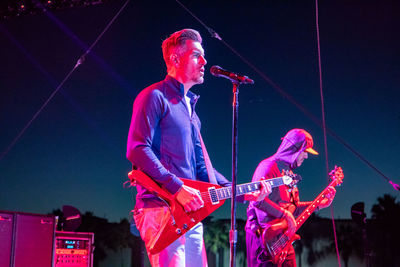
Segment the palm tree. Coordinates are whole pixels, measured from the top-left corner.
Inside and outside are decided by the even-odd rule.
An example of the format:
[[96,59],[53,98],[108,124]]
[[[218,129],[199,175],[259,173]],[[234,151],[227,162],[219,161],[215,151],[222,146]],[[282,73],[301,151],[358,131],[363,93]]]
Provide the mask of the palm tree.
[[[308,252],[307,257],[307,264],[312,265],[323,259],[327,256],[336,253],[336,248],[334,239],[331,219],[325,218],[321,218],[316,215],[312,215],[307,223],[303,225],[299,232],[302,238],[300,245],[306,247]],[[355,256],[362,259],[363,255],[362,244],[362,233],[352,221],[348,220],[335,220],[337,239],[338,237],[338,246],[341,257],[347,267],[351,256]],[[298,249],[295,245],[296,253],[302,252],[302,248]],[[300,264],[301,264],[301,256],[298,255]]]
[[[244,229],[245,229],[246,221],[242,219],[237,219],[237,236],[238,234],[237,240],[236,259],[236,266],[246,266],[247,262],[246,255],[247,251],[246,250],[246,233]],[[228,226],[229,230],[231,228],[230,221],[229,222]]]
[[301,240],[297,240],[299,241],[295,242],[294,246],[295,252],[298,258],[297,261],[299,267],[302,267],[302,262],[303,246],[303,241]]
[[[351,256],[355,256],[361,259],[363,258],[363,252],[364,252],[363,248],[362,233],[358,227],[351,221],[347,221],[346,223],[341,223],[337,228],[337,232],[338,244],[340,255],[343,261],[344,261],[345,267],[348,267],[349,260]],[[336,249],[335,244],[333,239],[329,248],[331,252],[335,253]]]
[[[216,258],[216,262],[218,267],[224,267],[224,252],[230,251],[229,233],[231,226],[229,219],[221,219],[214,221],[210,218],[206,218],[203,222],[205,226],[204,237],[207,252],[213,252]],[[237,219],[236,225],[237,229],[236,266],[246,266],[246,237],[244,229],[246,221],[242,219]],[[208,258],[209,266],[212,266],[212,262],[211,257]]]
[[[225,249],[228,249],[229,239],[229,229],[227,229],[225,220],[218,220],[212,221],[212,217],[208,217],[203,221],[204,225],[204,240],[207,252],[212,252],[216,256],[216,260],[217,266],[222,267],[224,264],[224,259],[223,257]],[[211,267],[212,262],[209,262]]]
[[314,264],[321,256],[323,250],[321,247],[321,240],[325,240],[329,236],[327,220],[319,217],[315,214],[312,214],[310,217],[299,230],[298,233],[301,237],[301,240],[297,241],[294,246],[297,254],[299,258],[299,266],[301,263],[303,249],[306,248],[308,252],[306,258],[309,265]]

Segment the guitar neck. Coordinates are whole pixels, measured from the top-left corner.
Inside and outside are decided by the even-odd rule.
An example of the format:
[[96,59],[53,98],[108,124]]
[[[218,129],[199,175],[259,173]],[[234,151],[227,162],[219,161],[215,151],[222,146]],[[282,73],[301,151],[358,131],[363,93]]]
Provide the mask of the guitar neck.
[[[269,243],[268,238],[270,228],[266,228],[263,233],[263,238],[266,246],[274,264],[283,263],[280,261],[285,259],[287,251],[287,244],[292,243],[300,237],[294,234],[288,234],[286,230],[285,233],[280,235],[276,241]],[[331,186],[336,186],[341,184],[343,179],[343,172],[341,167],[335,167],[329,174],[332,180],[332,181],[311,203],[296,219],[296,233],[304,223],[317,208],[325,197],[329,190],[327,189]],[[273,233],[271,234],[274,238],[277,235]]]
[[[317,208],[327,192],[329,186],[333,186],[337,185],[336,181],[332,181],[315,199],[297,218],[296,221],[296,228],[295,232],[297,232],[299,229]],[[275,249],[280,251],[281,250],[286,246],[293,236],[288,236],[290,235],[282,234],[274,244]]]
[[328,187],[337,185],[337,181],[335,180],[333,180],[315,199],[297,218],[296,221],[296,231],[298,230],[311,215],[318,207],[321,202],[325,197],[326,194],[328,190]]
[[[261,181],[255,181],[257,182],[252,182],[239,185],[236,186],[236,196],[244,195],[244,194],[248,193],[253,192],[260,189],[261,187]],[[219,200],[223,200],[228,199],[232,197],[232,187],[221,187],[223,188],[216,189],[216,192]],[[265,181],[271,185],[271,188],[277,187],[283,185],[284,185],[284,177],[276,177],[278,178],[274,178],[263,180]]]

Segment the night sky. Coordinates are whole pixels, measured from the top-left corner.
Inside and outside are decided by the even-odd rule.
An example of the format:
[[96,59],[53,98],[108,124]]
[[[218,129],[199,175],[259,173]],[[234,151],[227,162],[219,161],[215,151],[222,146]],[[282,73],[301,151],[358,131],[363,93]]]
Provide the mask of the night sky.
[[[202,134],[215,168],[227,177],[231,177],[231,149],[232,87],[229,81],[211,76],[207,70],[215,64],[255,79],[255,84],[240,86],[238,183],[249,182],[258,163],[275,152],[286,132],[293,128],[304,128],[314,136],[315,147],[320,156],[310,156],[297,171],[304,179],[299,185],[301,200],[311,200],[327,185],[323,130],[221,43],[209,35],[206,29],[173,0],[167,1],[131,1],[93,50],[18,141],[0,161],[0,209],[45,214],[66,205],[73,205],[82,212],[91,211],[114,222],[127,217],[134,204],[132,190],[122,188],[131,166],[124,156],[133,100],[140,90],[164,78],[166,72],[161,51],[161,43],[170,33],[183,28],[194,28],[201,32],[208,65],[204,84],[193,87],[192,91],[202,96],[195,109],[202,121]],[[393,181],[399,184],[400,119],[399,94],[400,74],[400,39],[398,30],[400,25],[400,1],[320,1],[319,18],[324,98],[327,125],[356,150]],[[0,77],[0,153],[4,151],[73,67],[88,45],[92,44],[124,2],[116,0],[105,4],[87,7],[66,9],[33,15],[14,17],[0,21],[0,50],[2,62]],[[249,61],[316,117],[321,119],[321,108],[314,1],[181,1]],[[343,185],[339,188],[333,205],[336,218],[349,218],[351,205],[359,201],[365,202],[368,217],[372,206],[385,193],[400,196],[384,179],[333,138],[328,136],[329,167],[342,166],[345,176]],[[226,204],[213,215],[224,218],[229,217],[230,205]],[[245,205],[239,204],[237,216],[244,218]],[[328,209],[320,212],[321,216],[330,216]]]

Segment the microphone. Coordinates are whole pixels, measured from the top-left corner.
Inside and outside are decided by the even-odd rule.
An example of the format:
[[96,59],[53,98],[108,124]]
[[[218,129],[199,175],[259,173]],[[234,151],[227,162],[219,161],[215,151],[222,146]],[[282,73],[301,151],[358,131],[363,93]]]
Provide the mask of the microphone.
[[238,74],[225,70],[219,66],[215,65],[210,68],[210,71],[213,76],[226,78],[235,83],[246,84],[254,84],[254,81],[248,77],[243,75]]

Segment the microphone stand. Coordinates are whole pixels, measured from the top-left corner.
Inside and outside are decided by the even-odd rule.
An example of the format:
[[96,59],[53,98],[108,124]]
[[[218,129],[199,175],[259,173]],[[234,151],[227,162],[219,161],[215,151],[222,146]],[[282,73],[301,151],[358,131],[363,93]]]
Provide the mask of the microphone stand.
[[239,103],[238,99],[239,95],[239,84],[252,84],[255,82],[248,77],[224,70],[218,66],[213,66],[210,70],[211,74],[217,77],[222,77],[228,79],[232,82],[233,86],[233,101],[232,105],[233,109],[232,134],[232,179],[231,194],[232,198],[231,205],[231,228],[229,233],[230,251],[230,266],[235,267],[237,237],[236,222],[236,198],[237,170],[238,152],[237,154],[238,146],[238,111]]
[[231,228],[229,233],[230,245],[230,267],[236,267],[236,247],[237,241],[236,218],[236,195],[237,173],[237,163],[238,133],[238,109],[239,105],[238,101],[239,91],[239,82],[232,82],[233,86],[233,101],[232,105],[233,109],[232,135],[232,186],[231,193],[232,191],[231,210]]

